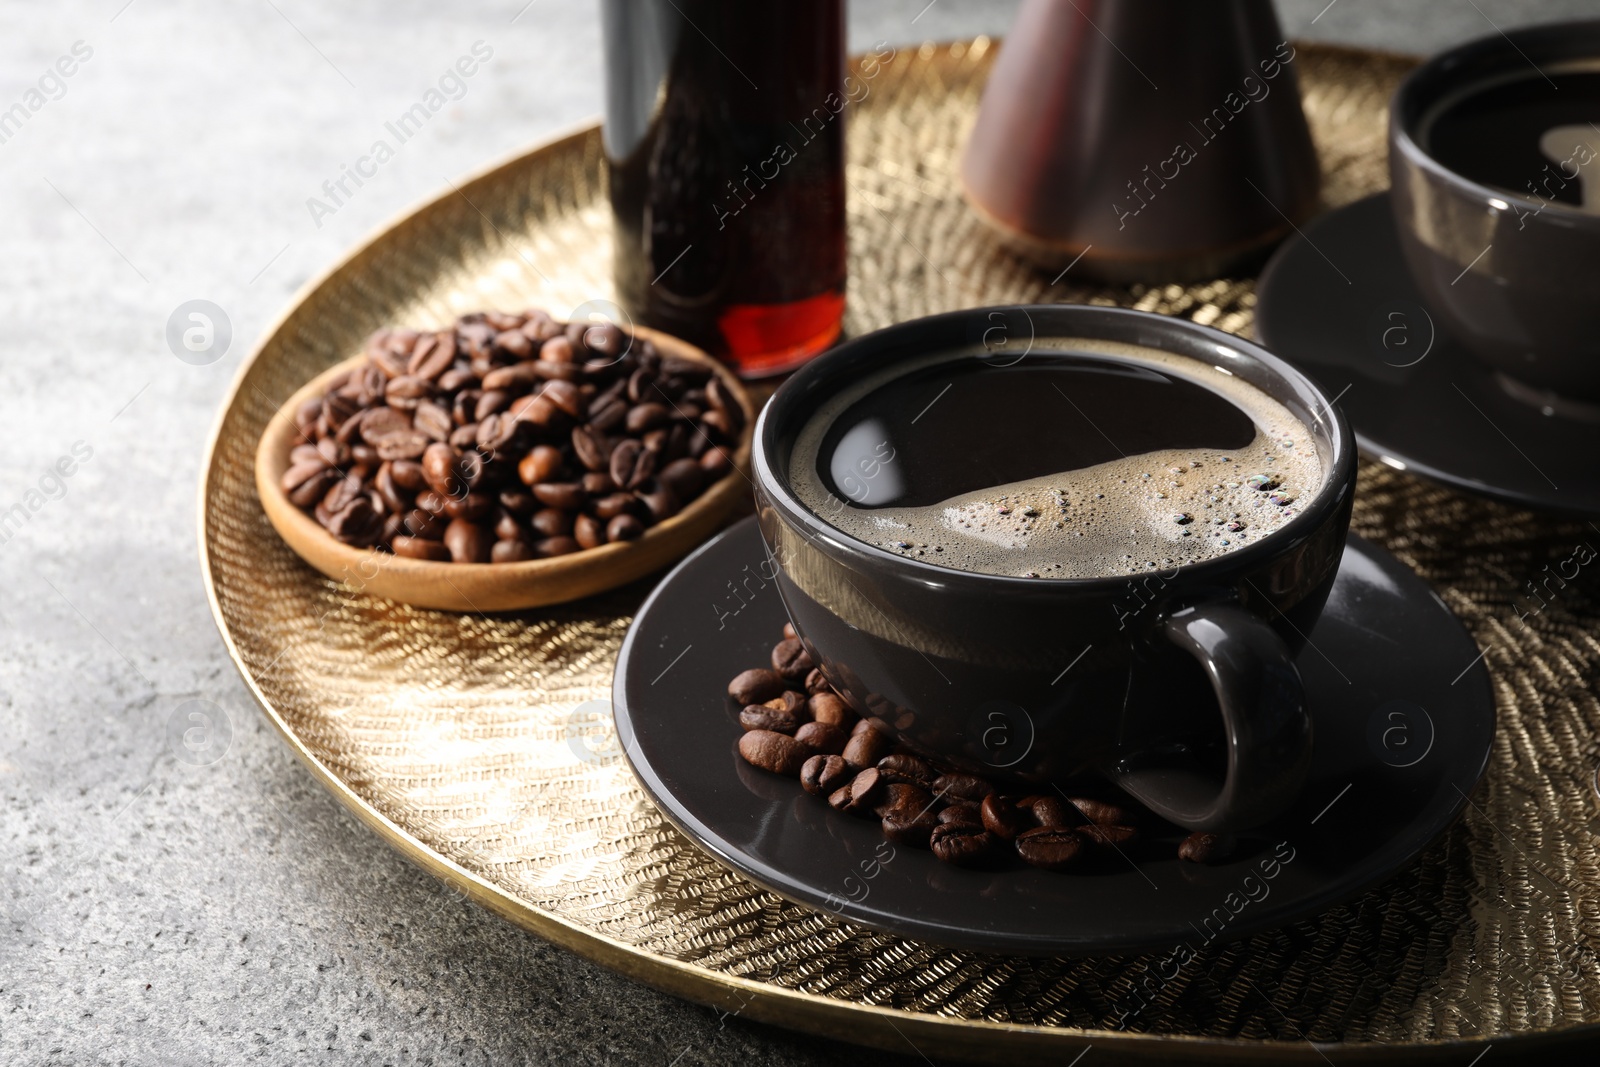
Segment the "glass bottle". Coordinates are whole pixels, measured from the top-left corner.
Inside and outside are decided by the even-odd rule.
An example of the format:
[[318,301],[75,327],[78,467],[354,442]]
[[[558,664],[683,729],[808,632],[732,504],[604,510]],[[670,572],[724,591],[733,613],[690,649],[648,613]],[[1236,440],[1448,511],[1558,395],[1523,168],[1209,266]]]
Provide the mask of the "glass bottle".
[[844,174],[844,0],[601,0],[606,67],[605,145],[615,226],[614,280],[621,302],[636,321],[682,337],[720,356],[745,378],[785,372],[829,346],[838,337],[843,312],[846,265]]

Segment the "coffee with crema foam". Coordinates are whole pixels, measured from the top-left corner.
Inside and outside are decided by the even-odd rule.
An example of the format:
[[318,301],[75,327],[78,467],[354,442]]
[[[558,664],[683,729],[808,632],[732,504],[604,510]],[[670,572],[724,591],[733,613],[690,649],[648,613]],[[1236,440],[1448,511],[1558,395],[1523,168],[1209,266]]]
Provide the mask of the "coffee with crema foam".
[[1081,579],[1169,570],[1220,556],[1280,529],[1320,487],[1324,468],[1310,430],[1285,406],[1226,370],[1154,349],[1097,340],[1061,340],[1018,359],[999,359],[984,350],[906,361],[870,375],[822,404],[803,428],[790,455],[790,484],[801,501],[845,535],[892,552],[953,569],[1000,575]]

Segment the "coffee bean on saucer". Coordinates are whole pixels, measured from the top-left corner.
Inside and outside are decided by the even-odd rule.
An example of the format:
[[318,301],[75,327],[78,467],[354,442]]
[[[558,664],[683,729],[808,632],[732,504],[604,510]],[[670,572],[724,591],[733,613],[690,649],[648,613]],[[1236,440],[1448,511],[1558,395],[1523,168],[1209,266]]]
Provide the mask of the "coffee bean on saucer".
[[983,798],[980,810],[982,826],[1003,840],[1013,840],[1032,826],[1031,813],[1025,813],[1018,808],[1014,798],[1001,796],[995,792]]
[[841,755],[849,740],[849,734],[835,725],[813,721],[801,724],[795,731],[796,739],[806,743],[817,752],[832,755]]
[[806,703],[814,721],[829,723],[847,730],[853,729],[857,721],[856,713],[838,696],[830,692],[813,694]]
[[875,814],[874,810],[883,796],[885,785],[875,768],[868,768],[859,772],[850,784],[850,800],[846,810],[852,814],[871,816]]
[[841,787],[849,784],[856,772],[838,755],[819,754],[808,759],[801,769],[800,782],[805,791],[814,795],[828,795]]
[[785,679],[775,671],[762,668],[753,668],[740,673],[729,683],[728,694],[737,703],[744,705],[759,704],[778,696],[787,688]]
[[1041,827],[1060,828],[1076,826],[1083,821],[1074,810],[1069,810],[1068,806],[1054,796],[1040,795],[1027,797],[1018,802],[1019,806],[1030,813],[1034,822]]
[[790,736],[772,731],[759,729],[744,733],[739,742],[739,752],[747,762],[760,769],[783,775],[797,776],[805,763],[815,753],[807,746]]
[[892,739],[863,720],[857,725],[842,754],[846,761],[854,766],[862,768],[873,768],[879,760],[888,755],[893,745]]
[[890,783],[905,783],[918,786],[925,790],[932,790],[938,774],[928,763],[915,756],[904,754],[891,754],[880,759],[876,765],[881,775]]
[[1114,804],[1090,798],[1080,797],[1070,797],[1069,802],[1092,823],[1104,825],[1133,825],[1139,821],[1136,813],[1127,808]]
[[807,706],[807,701],[801,694],[793,690],[786,690],[771,700],[764,702],[766,706],[777,708],[792,713],[802,722],[809,722],[812,717]]
[[[739,714],[739,723],[745,731],[766,730],[794,736],[801,725],[799,718],[792,712],[782,709],[776,709],[763,704],[746,706]],[[817,751],[825,751],[819,747]]]
[[957,801],[946,806],[938,812],[938,821],[942,824],[964,824],[979,827],[984,827],[984,823],[979,805],[968,801]]
[[1092,844],[1111,850],[1119,850],[1137,841],[1139,837],[1138,829],[1127,826],[1091,824],[1077,827],[1075,831]]
[[1206,864],[1223,861],[1229,857],[1233,850],[1233,841],[1226,836],[1207,832],[1195,832],[1186,837],[1179,845],[1178,858],[1191,862]]
[[848,783],[843,785],[828,795],[828,804],[835,810],[841,812],[848,811],[851,801],[851,787]]
[[1043,827],[1022,832],[1015,840],[1016,852],[1022,860],[1032,866],[1048,870],[1063,870],[1079,859],[1086,846],[1083,838],[1073,830],[1061,828]]
[[938,859],[958,866],[975,867],[987,866],[992,860],[998,839],[982,827],[963,823],[946,823],[934,828],[930,836],[930,848]]
[[774,647],[771,658],[773,669],[787,678],[797,682],[803,680],[816,665],[798,638],[786,638]]
[[944,797],[975,801],[980,801],[986,796],[994,792],[994,787],[990,782],[974,775],[955,773],[948,773],[938,777],[932,784],[934,792]]
[[819,666],[806,675],[803,683],[807,693],[815,695],[832,692],[832,688]]
[[910,818],[924,812],[929,812],[934,806],[934,798],[925,790],[914,785],[903,783],[891,783],[886,785],[875,809],[875,814],[881,818],[894,814]]

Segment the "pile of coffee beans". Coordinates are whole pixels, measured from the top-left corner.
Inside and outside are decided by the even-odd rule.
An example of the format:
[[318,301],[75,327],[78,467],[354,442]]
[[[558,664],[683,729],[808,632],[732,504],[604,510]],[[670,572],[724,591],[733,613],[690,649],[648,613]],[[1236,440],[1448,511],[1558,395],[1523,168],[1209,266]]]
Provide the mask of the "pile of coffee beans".
[[641,537],[649,527],[674,515],[727,473],[746,418],[741,404],[707,364],[660,353],[649,340],[630,336],[611,324],[561,323],[542,310],[524,313],[472,312],[441,332],[380,329],[365,344],[366,363],[334,381],[323,397],[308,401],[294,414],[300,436],[280,485],[291,500],[343,543],[438,562],[505,563],[551,557]]
[[[1005,793],[987,778],[959,771],[910,752],[854,711],[832,687],[789,625],[782,639],[772,650],[771,667],[745,670],[728,683],[729,698],[741,706],[739,753],[752,767],[798,779],[802,788],[842,813],[879,820],[885,837],[896,843],[929,849],[942,861],[968,867],[994,867],[1016,860],[1046,870],[1066,870],[1100,854],[1121,853],[1145,839],[1142,829],[1155,818],[1127,801],[1085,796]],[[1231,854],[1232,841],[1218,834],[1193,833],[1177,846],[1180,859],[1201,863],[1219,862]]]

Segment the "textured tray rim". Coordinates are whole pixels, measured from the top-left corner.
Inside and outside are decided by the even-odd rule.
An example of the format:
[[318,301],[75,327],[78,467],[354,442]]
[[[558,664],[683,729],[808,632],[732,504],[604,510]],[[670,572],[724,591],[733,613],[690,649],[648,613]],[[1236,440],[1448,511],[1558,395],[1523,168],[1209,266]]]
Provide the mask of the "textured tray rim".
[[[942,1053],[973,1062],[1057,1063],[1062,1055],[1096,1047],[1128,1057],[1191,1061],[1326,1063],[1325,1049],[1353,1062],[1441,1057],[1514,1041],[1524,1051],[1565,1046],[1600,1033],[1600,1021],[1540,1031],[1408,1042],[1329,1042],[1265,1040],[1026,1025],[956,1018],[860,1003],[774,986],[647,952],[528,903],[443,856],[381,813],[317,757],[282,717],[248,669],[222,612],[206,530],[221,435],[258,359],[319,289],[357,267],[406,223],[511,172],[533,167],[579,142],[599,137],[599,119],[588,119],[498,158],[390,216],[336,261],[302,285],[241,361],[218,409],[203,451],[196,506],[198,563],[212,617],[231,662],[257,705],[291,750],[335,799],[408,860],[495,914],[559,946],[666,993],[766,1023],[857,1044],[903,1053],[915,1037],[938,1045]],[[1415,60],[1412,55],[1296,42],[1309,50]],[[981,37],[969,41],[936,43],[938,49],[993,40]]]

